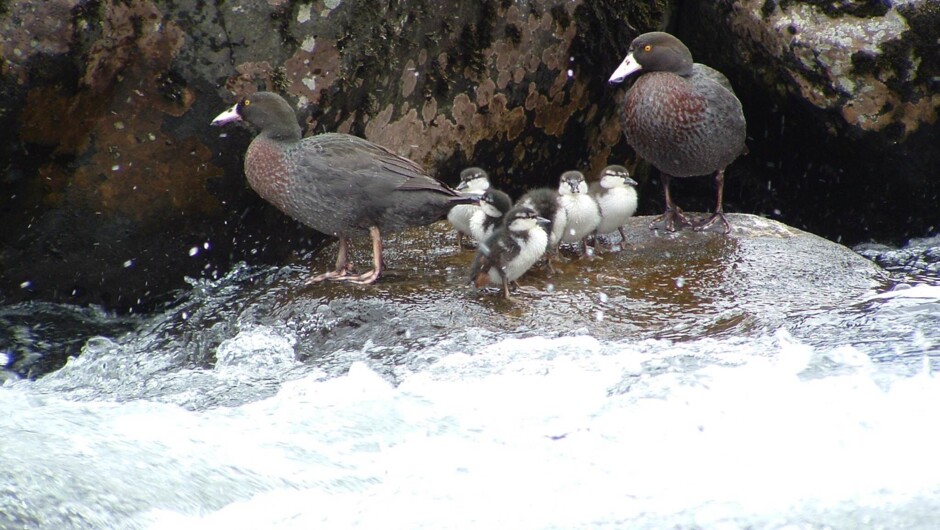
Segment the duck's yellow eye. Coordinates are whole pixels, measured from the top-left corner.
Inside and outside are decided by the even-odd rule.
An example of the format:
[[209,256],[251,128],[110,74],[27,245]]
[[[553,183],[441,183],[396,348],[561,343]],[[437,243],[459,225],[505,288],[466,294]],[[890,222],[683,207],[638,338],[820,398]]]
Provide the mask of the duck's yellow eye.
[[646,52],[650,52],[652,49],[652,45],[651,45],[648,44],[643,47],[643,51]]
[[249,99],[245,99],[243,102],[243,106],[250,106],[251,102]]

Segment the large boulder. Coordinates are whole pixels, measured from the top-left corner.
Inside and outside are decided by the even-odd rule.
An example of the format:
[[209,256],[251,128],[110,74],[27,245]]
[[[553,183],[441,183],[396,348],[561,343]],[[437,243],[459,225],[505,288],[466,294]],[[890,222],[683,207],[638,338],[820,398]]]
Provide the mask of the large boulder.
[[381,3],[367,0],[202,2],[194,0],[53,0],[0,5],[0,27],[5,37],[0,50],[0,88],[4,96],[0,116],[0,167],[4,167],[5,192],[0,200],[0,291],[5,299],[40,298],[99,304],[122,310],[146,309],[187,275],[214,274],[241,258],[280,260],[293,249],[311,248],[318,238],[261,201],[245,186],[240,158],[251,137],[245,128],[209,129],[209,120],[238,96],[262,88],[284,93],[297,105],[306,132],[339,131],[361,135],[417,160],[436,176],[453,183],[460,168],[471,163],[487,166],[500,185],[512,191],[551,180],[570,167],[601,168],[614,153],[625,154],[605,74],[621,53],[614,44],[627,41],[631,27],[663,27],[673,2],[572,2],[563,0]]
[[[742,160],[752,178],[736,182],[730,178],[731,192],[752,198],[747,211],[760,211],[833,239],[898,241],[938,230],[936,207],[940,194],[940,179],[936,179],[940,160],[940,4],[931,0],[858,1],[782,0],[719,0],[712,2],[688,2],[683,5],[679,31],[697,59],[720,68],[730,76],[744,105],[749,124],[751,155]],[[735,186],[750,187],[750,192],[739,192]]]
[[[337,245],[282,266],[238,267],[218,281],[198,281],[174,307],[146,319],[122,359],[132,372],[140,366],[173,372],[169,365],[208,366],[224,361],[215,355],[241,331],[260,325],[291,334],[295,356],[337,375],[345,373],[351,359],[363,352],[391,376],[402,367],[433,362],[433,352],[476,351],[496,337],[527,336],[555,337],[584,332],[603,340],[667,339],[680,342],[710,337],[748,337],[786,329],[817,344],[843,345],[859,337],[859,328],[842,324],[844,312],[854,316],[858,306],[886,282],[886,274],[880,267],[844,246],[762,217],[729,213],[730,235],[686,230],[671,235],[647,229],[652,217],[642,216],[627,220],[625,249],[603,243],[594,259],[579,258],[566,246],[554,273],[538,265],[518,279],[521,287],[508,302],[497,289],[477,290],[467,284],[474,251],[457,251],[455,236],[446,222],[402,232],[387,240],[387,273],[377,285],[363,286],[326,282],[308,286],[303,283],[312,274],[332,267]],[[13,354],[10,370],[34,378],[61,366],[66,353],[78,354],[89,334],[120,336],[127,328],[123,319],[107,323],[91,314],[74,312],[56,316],[53,324],[28,333],[10,334],[18,339],[2,347]],[[370,245],[366,237],[353,241],[350,258],[361,266],[370,264]],[[154,349],[173,352],[168,365],[134,362],[135,355],[151,356]],[[30,356],[29,347],[38,339],[61,346]],[[212,400],[226,400],[228,392],[185,389],[187,394],[201,394]],[[140,385],[130,378],[125,388],[140,398]],[[111,364],[85,352],[83,362]],[[818,337],[819,327],[832,327],[831,335]]]
[[[606,80],[636,33],[670,27],[688,43],[696,58],[727,72],[745,105],[751,154],[730,166],[726,197],[729,211],[759,212],[826,236],[852,243],[875,237],[890,242],[925,234],[933,224],[940,183],[931,177],[938,164],[936,2],[851,2],[724,0],[710,2],[633,1],[573,2],[563,0],[381,3],[367,0],[201,2],[194,0],[51,0],[0,4],[0,93],[0,164],[5,191],[0,201],[0,296],[5,300],[32,299],[64,300],[132,311],[150,308],[187,276],[218,275],[239,260],[277,262],[320,244],[321,235],[298,225],[258,198],[245,184],[241,157],[252,135],[245,127],[209,128],[208,121],[237,97],[261,88],[284,93],[296,107],[306,134],[340,130],[372,139],[422,163],[430,173],[453,184],[460,169],[470,163],[488,168],[499,186],[516,195],[527,187],[554,183],[561,171],[577,167],[591,174],[607,163],[634,163],[617,119],[617,99],[624,89],[607,87]],[[680,204],[689,209],[710,208],[713,200],[709,178],[676,183]],[[641,213],[659,211],[660,192],[640,167]]]

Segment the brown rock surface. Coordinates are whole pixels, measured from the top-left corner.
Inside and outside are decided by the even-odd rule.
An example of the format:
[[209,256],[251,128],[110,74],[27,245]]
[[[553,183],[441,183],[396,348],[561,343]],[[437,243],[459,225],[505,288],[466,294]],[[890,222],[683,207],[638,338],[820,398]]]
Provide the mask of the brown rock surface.
[[[451,181],[468,161],[483,160],[503,187],[523,187],[530,175],[552,175],[575,164],[604,164],[619,137],[604,132],[608,114],[595,109],[606,87],[580,66],[577,55],[588,52],[579,27],[598,24],[599,8],[557,0],[541,0],[520,5],[509,1],[384,3],[368,0],[200,2],[190,1],[51,0],[46,2],[16,2],[0,6],[0,24],[5,38],[0,49],[0,89],[5,94],[0,115],[4,140],[0,152],[7,192],[0,201],[0,266],[0,292],[5,300],[40,298],[99,304],[122,310],[145,309],[189,275],[215,274],[240,259],[282,260],[288,252],[313,245],[319,236],[296,225],[259,200],[245,185],[240,163],[251,134],[245,129],[210,130],[208,120],[239,95],[263,88],[284,92],[296,103],[308,134],[331,130],[362,135],[423,163],[432,173]],[[640,9],[628,3],[602,12],[610,19],[642,20],[643,25],[662,23],[664,12],[645,3]]]
[[736,170],[753,175],[747,182],[737,179],[746,191],[731,189],[732,195],[752,196],[748,211],[762,211],[788,223],[839,241],[900,241],[940,230],[934,208],[940,197],[940,122],[940,4],[927,0],[863,1],[775,0],[722,0],[687,4],[680,21],[680,32],[697,59],[722,69],[730,78],[744,104],[748,120],[751,152]]

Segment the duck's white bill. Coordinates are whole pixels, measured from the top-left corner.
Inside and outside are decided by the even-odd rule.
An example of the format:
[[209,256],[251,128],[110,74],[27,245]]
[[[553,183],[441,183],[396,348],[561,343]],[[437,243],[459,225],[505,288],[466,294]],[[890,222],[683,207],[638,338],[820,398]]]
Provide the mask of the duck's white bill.
[[609,79],[609,83],[614,84],[620,83],[628,76],[642,69],[642,67],[635,59],[632,53],[626,56],[626,57],[613,73]]
[[212,120],[211,125],[216,126],[221,125],[235,121],[241,120],[241,116],[237,113],[237,104],[228,109],[217,116]]

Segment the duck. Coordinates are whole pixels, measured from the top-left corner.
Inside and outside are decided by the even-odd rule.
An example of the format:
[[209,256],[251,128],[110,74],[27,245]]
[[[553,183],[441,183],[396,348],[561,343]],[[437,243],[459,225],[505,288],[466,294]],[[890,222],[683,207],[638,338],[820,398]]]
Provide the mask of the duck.
[[[742,106],[728,80],[721,72],[700,63],[694,63],[689,49],[677,37],[665,32],[649,32],[637,36],[630,44],[627,55],[609,78],[609,83],[616,85],[635,73],[638,77],[623,96],[620,106],[621,122],[626,140],[639,157],[646,160],[660,171],[666,208],[664,214],[651,222],[650,229],[662,228],[671,232],[688,225],[696,230],[707,230],[719,223],[725,235],[732,230],[723,210],[723,190],[726,167],[746,152],[746,122]],[[703,221],[692,221],[674,202],[670,193],[670,179],[714,174],[717,191],[715,212]]]
[[[455,206],[451,209],[447,216],[448,221],[456,231],[458,249],[463,249],[463,236],[471,234],[469,225],[471,217],[482,208],[477,204],[464,204]],[[456,190],[463,193],[476,194],[483,194],[490,186],[489,175],[485,170],[479,167],[468,167],[461,171],[458,184]]]
[[549,252],[554,252],[560,243],[567,223],[567,212],[561,205],[558,190],[545,187],[539,187],[528,190],[516,201],[517,205],[525,206],[533,209],[543,218],[549,221],[542,227],[547,232]]
[[[244,159],[244,170],[249,186],[266,201],[288,216],[317,231],[338,238],[338,252],[334,270],[310,277],[305,284],[330,280],[359,284],[371,284],[378,280],[384,271],[383,236],[412,227],[429,225],[444,218],[454,206],[474,203],[478,198],[464,195],[428,175],[419,164],[365,139],[343,133],[327,133],[303,137],[293,109],[283,97],[273,92],[257,92],[243,98],[212,120],[211,125],[220,126],[235,122],[245,122],[259,132],[248,146]],[[368,233],[372,242],[372,270],[357,275],[349,258],[350,238]]]
[[622,249],[626,239],[623,227],[629,217],[634,215],[637,209],[638,199],[636,188],[637,182],[631,178],[628,169],[621,165],[609,165],[600,172],[598,180],[590,184],[588,193],[598,204],[600,211],[600,221],[594,233],[596,245],[597,236],[609,234],[616,230],[620,232]]
[[601,220],[600,210],[597,201],[588,193],[589,187],[582,172],[574,170],[563,172],[560,178],[558,190],[560,206],[566,211],[567,221],[561,237],[561,243],[576,243],[580,245],[582,254],[586,254],[587,250],[585,239],[590,235],[594,233]]
[[500,286],[504,299],[511,299],[510,284],[514,283],[538,261],[545,252],[548,244],[548,233],[544,228],[549,222],[530,207],[517,205],[505,215],[503,222],[486,241],[479,245],[471,266],[469,282],[479,289],[488,285]]
[[512,201],[508,194],[493,188],[486,190],[480,199],[480,207],[472,216],[469,224],[470,234],[477,243],[484,242],[494,232],[501,222],[504,216],[512,207]]

